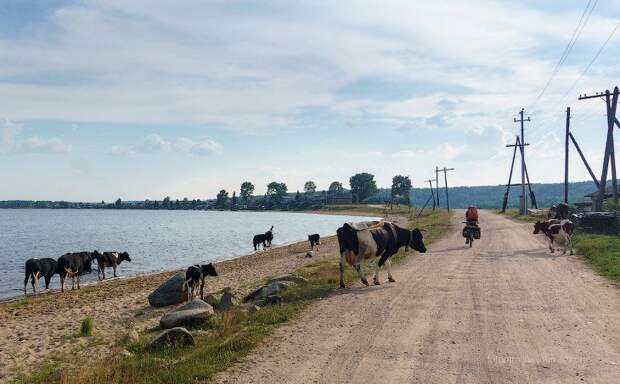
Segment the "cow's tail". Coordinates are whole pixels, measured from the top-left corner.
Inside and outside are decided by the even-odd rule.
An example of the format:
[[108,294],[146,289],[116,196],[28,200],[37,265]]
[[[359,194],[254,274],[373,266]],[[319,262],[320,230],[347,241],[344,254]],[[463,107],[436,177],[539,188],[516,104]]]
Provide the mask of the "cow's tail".
[[32,274],[33,274],[32,267],[31,263],[27,262],[25,266],[25,271],[24,288],[24,292],[26,292],[26,287],[29,279]]

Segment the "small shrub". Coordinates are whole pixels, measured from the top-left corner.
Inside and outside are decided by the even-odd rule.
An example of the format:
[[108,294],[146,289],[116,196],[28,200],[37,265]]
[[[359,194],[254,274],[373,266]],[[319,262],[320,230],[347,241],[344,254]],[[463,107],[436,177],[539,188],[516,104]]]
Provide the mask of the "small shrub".
[[93,326],[93,321],[92,317],[88,316],[82,320],[80,330],[80,336],[83,337],[87,337],[92,336]]

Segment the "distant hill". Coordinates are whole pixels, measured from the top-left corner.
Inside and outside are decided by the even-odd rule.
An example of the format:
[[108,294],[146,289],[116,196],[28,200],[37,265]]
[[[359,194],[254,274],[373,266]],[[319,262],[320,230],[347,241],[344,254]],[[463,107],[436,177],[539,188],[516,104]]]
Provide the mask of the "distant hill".
[[[506,187],[502,185],[494,186],[452,187],[448,189],[451,207],[462,208],[467,207],[470,203],[482,208],[501,208],[503,197]],[[539,184],[532,184],[532,189],[536,197],[539,207],[548,207],[563,200],[564,183],[541,183]],[[592,181],[586,182],[573,182],[569,184],[569,202],[572,203],[589,201],[589,199],[583,196],[596,190],[596,188]],[[426,201],[430,193],[429,188],[414,188],[411,193],[411,200],[413,205],[421,207]],[[519,206],[519,196],[521,192],[520,187],[511,187],[508,207],[515,208]],[[445,208],[445,189],[440,187],[440,205]]]

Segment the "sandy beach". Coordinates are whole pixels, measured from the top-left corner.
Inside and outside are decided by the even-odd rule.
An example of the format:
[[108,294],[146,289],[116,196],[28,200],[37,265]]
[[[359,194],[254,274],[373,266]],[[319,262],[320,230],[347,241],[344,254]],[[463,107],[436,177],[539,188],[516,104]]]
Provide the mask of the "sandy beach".
[[[118,272],[121,278],[108,280],[63,293],[52,291],[31,296],[25,301],[21,299],[0,303],[0,381],[7,381],[21,373],[27,373],[46,363],[70,354],[95,358],[119,351],[117,342],[133,328],[140,332],[157,326],[160,317],[172,308],[150,308],[147,299],[148,295],[163,282],[181,270],[169,271],[123,278],[122,265]],[[313,258],[304,257],[310,248],[308,241],[302,241],[257,252],[215,264],[219,274],[218,278],[208,278],[205,290],[210,293],[230,286],[239,296],[247,293],[265,278],[294,271],[306,263],[338,255],[337,238],[333,235],[321,239],[322,245]],[[94,338],[77,338],[81,320],[88,316],[94,319]],[[405,220],[401,216],[389,217],[393,221]]]

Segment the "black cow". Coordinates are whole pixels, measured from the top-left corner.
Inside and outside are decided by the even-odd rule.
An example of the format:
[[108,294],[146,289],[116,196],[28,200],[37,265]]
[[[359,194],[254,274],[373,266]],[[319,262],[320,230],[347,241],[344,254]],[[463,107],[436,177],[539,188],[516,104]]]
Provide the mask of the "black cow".
[[114,277],[117,277],[116,271],[118,266],[123,261],[131,262],[131,258],[127,252],[109,252],[97,253],[93,256],[97,262],[98,268],[98,280],[101,280],[101,274],[104,281],[105,279],[105,268],[109,267],[113,267],[113,273]]
[[196,295],[196,289],[199,282],[200,282],[200,293],[201,299],[204,299],[204,288],[205,280],[206,276],[211,276],[215,277],[219,275],[218,274],[214,267],[212,263],[202,265],[194,265],[187,268],[186,273],[186,279],[183,285],[183,292],[188,291],[188,301],[191,301]]
[[57,267],[61,282],[61,291],[64,292],[64,282],[67,277],[72,277],[72,290],[75,289],[75,279],[77,276],[77,289],[80,289],[80,276],[92,272],[92,260],[99,256],[101,254],[97,251],[89,252],[67,253],[59,258]]
[[57,273],[57,261],[52,258],[31,258],[26,261],[25,267],[24,293],[26,296],[26,289],[29,278],[31,279],[32,288],[35,294],[40,277],[44,277],[45,283],[45,289],[49,289],[49,284],[52,276]]
[[402,228],[395,224],[388,222],[357,223],[346,223],[336,231],[341,254],[340,263],[340,287],[344,289],[344,265],[345,261],[355,268],[363,284],[369,285],[362,270],[362,260],[379,257],[373,280],[375,285],[380,285],[378,275],[379,269],[386,263],[388,267],[388,278],[390,282],[396,282],[391,274],[391,263],[389,259],[392,255],[396,254],[401,247],[410,246],[422,253],[427,252],[423,240],[422,230],[417,229],[409,230]]
[[262,243],[264,249],[271,246],[271,243],[273,239],[273,226],[271,226],[270,230],[266,232],[263,234],[254,235],[253,242],[255,252],[260,245]]
[[309,241],[311,246],[311,250],[313,250],[315,245],[316,245],[318,249],[318,245],[320,245],[320,235],[318,234],[311,234],[313,235],[308,235],[308,241]]

